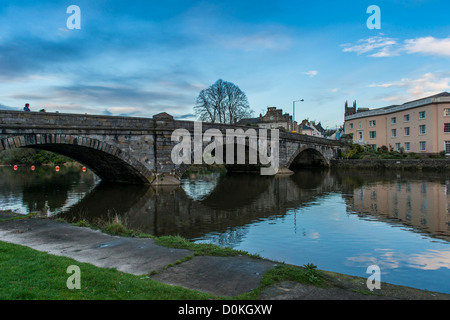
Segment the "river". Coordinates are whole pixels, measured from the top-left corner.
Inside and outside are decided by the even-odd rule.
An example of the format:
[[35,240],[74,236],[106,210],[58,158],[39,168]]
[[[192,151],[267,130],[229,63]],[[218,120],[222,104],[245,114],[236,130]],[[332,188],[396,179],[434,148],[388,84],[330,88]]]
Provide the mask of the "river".
[[300,171],[291,176],[275,177],[241,174],[234,175],[218,173],[188,175],[183,179],[180,187],[155,188],[146,186],[107,184],[102,182],[90,171],[84,172],[78,167],[62,167],[58,173],[52,167],[39,167],[32,171],[27,167],[19,167],[17,171],[10,167],[0,167],[0,210],[10,210],[24,214],[38,211],[41,215],[73,221],[84,219],[93,223],[118,215],[130,228],[155,235],[180,235],[194,242],[208,242],[258,254],[262,257],[301,266],[312,262],[320,269],[364,277],[369,266],[376,265],[381,268],[381,281],[450,294],[450,176],[442,173],[419,173],[415,172],[310,170]]

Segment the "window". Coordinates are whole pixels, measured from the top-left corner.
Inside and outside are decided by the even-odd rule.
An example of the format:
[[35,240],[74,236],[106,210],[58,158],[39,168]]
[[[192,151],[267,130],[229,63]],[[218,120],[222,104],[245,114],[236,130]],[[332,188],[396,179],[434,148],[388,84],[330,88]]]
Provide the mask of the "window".
[[376,151],[377,149],[377,145],[376,144],[372,144],[369,146],[373,149],[372,150]]
[[397,137],[397,129],[392,129],[392,137]]
[[409,122],[410,120],[410,115],[408,114],[406,115],[404,115],[404,120],[405,122]]
[[445,141],[445,150],[446,154],[450,154],[450,141]]
[[450,116],[450,108],[445,108],[444,111],[444,115],[445,117]]
[[426,133],[426,125],[420,125],[419,128],[419,134],[421,135],[425,135]]
[[410,144],[411,143],[407,142],[405,144],[405,151],[410,151]]
[[361,143],[363,140],[363,132],[362,131],[358,131],[358,138]]
[[426,151],[426,142],[425,141],[421,141],[420,144],[420,151]]
[[359,123],[359,127],[361,130],[362,126],[362,123],[360,121]]
[[410,136],[410,127],[406,127],[404,128],[405,130],[405,136]]
[[401,151],[401,144],[400,143],[396,143],[396,151],[399,152]]
[[450,123],[445,123],[444,126],[444,132],[446,133],[450,133]]
[[350,125],[350,129],[353,129],[353,125],[354,126],[352,122]]
[[419,119],[425,119],[426,117],[426,112],[424,111],[420,112],[419,113]]
[[376,131],[371,131],[369,132],[370,138],[371,139],[375,139],[376,137]]
[[370,127],[372,127],[376,126],[376,120],[371,120],[369,123]]
[[392,117],[391,119],[391,123],[394,124],[398,123],[397,122],[396,117]]

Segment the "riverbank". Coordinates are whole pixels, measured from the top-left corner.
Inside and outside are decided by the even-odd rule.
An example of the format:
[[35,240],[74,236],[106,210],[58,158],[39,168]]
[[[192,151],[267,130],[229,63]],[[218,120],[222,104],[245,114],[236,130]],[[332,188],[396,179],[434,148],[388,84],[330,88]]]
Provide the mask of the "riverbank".
[[[156,238],[145,238],[116,236],[86,227],[75,226],[68,223],[48,219],[30,218],[14,218],[10,212],[3,212],[0,216],[0,241],[4,242],[0,254],[7,257],[2,257],[2,271],[9,264],[16,264],[11,260],[11,252],[26,250],[23,264],[15,265],[16,273],[29,274],[31,269],[41,273],[25,264],[31,261],[55,261],[56,264],[48,268],[67,268],[68,264],[80,264],[83,284],[81,291],[71,291],[64,284],[68,276],[63,269],[61,276],[64,282],[52,286],[55,291],[48,295],[48,299],[67,299],[70,292],[70,299],[122,299],[116,295],[105,295],[105,290],[112,294],[113,288],[117,288],[117,274],[133,275],[131,283],[145,280],[150,284],[163,286],[155,291],[153,296],[131,295],[129,299],[191,299],[183,295],[205,299],[296,300],[342,300],[394,299],[407,300],[449,300],[449,295],[382,283],[381,290],[375,290],[372,294],[366,287],[366,279],[329,272],[316,270],[312,264],[302,267],[292,266],[243,254],[214,255],[214,250],[208,250],[208,254],[178,246],[174,248],[161,245]],[[33,286],[3,272],[1,289],[8,285],[26,291],[26,286]],[[98,275],[91,279],[107,279],[112,269],[118,272],[109,283],[102,283],[101,288],[97,288],[98,284],[89,280],[91,272]],[[29,281],[42,278],[39,274],[35,274]],[[178,292],[167,296],[169,288]],[[46,297],[37,295],[27,298],[36,299]],[[91,291],[100,293],[95,296],[87,294]],[[13,299],[23,299],[19,296],[9,297]],[[89,268],[100,268],[93,271]]]
[[330,161],[331,167],[341,169],[366,169],[381,170],[399,170],[422,171],[450,171],[450,159],[442,159],[424,158],[422,159],[334,159]]

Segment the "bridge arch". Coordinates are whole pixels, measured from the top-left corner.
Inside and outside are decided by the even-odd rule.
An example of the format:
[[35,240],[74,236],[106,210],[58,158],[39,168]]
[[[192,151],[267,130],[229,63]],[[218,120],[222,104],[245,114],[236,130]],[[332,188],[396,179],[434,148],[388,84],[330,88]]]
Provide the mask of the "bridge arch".
[[0,151],[16,148],[28,148],[44,150],[54,152],[71,158],[81,163],[89,168],[104,181],[124,183],[151,183],[152,173],[136,159],[114,145],[95,139],[87,137],[74,135],[48,134],[27,134],[25,135],[13,135],[7,138],[0,139]]
[[304,168],[319,167],[330,167],[330,162],[324,154],[322,149],[307,145],[303,145],[294,153],[290,160],[288,164],[288,168],[293,171]]

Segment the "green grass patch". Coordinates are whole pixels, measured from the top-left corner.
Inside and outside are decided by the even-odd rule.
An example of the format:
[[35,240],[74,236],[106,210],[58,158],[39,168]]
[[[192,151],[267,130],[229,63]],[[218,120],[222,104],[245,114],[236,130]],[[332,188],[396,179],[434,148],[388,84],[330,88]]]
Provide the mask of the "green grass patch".
[[260,284],[264,287],[278,283],[282,281],[289,281],[298,282],[303,284],[312,285],[325,288],[329,286],[329,284],[324,275],[315,265],[311,264],[304,265],[303,267],[296,266],[283,264],[281,264],[269,270],[264,276]]
[[11,210],[7,210],[9,211],[4,211],[0,212],[0,216],[1,215],[4,217],[0,218],[0,222],[5,221],[22,219],[31,218],[36,216],[38,214],[34,213],[31,213],[27,215],[22,215],[13,213]]
[[[204,293],[179,287],[166,285],[152,280],[147,276],[137,276],[128,274],[112,269],[99,268],[87,263],[81,263],[69,258],[51,255],[18,245],[0,242],[0,300],[109,300],[195,300],[216,299],[217,297]],[[67,280],[72,275],[67,273],[67,268],[72,265],[79,266],[81,273],[81,290],[71,290],[67,288]]]
[[182,249],[186,249],[194,252],[195,255],[202,256],[219,256],[223,257],[234,256],[249,256],[255,258],[260,258],[260,256],[255,254],[250,254],[245,251],[236,250],[231,248],[225,247],[221,247],[213,244],[205,243],[194,243],[180,236],[163,236],[155,238],[155,242],[159,245],[173,248]]

